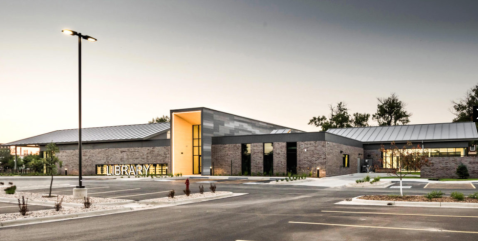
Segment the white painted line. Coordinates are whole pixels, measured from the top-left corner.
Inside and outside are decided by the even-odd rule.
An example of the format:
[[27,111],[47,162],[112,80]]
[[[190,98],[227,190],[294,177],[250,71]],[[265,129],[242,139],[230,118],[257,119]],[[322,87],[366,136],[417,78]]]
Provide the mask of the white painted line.
[[360,214],[365,214],[384,215],[390,215],[409,216],[417,216],[436,217],[443,217],[462,218],[478,218],[478,216],[465,216],[445,215],[439,215],[425,214],[421,214],[401,213],[387,213],[367,212],[358,212],[340,211],[336,211],[322,210],[322,212],[331,213],[341,213]]
[[472,184],[474,183],[470,183],[471,186],[475,189],[477,188]]
[[139,194],[129,195],[124,196],[108,197],[109,198],[118,198],[127,197],[136,196],[147,195],[161,193],[169,192],[169,190],[167,191],[156,192],[150,193]]
[[427,187],[430,183],[431,182],[427,183],[424,187],[425,190]]
[[90,194],[100,194],[107,193],[120,192],[134,190],[142,189],[140,188],[135,188],[133,189],[127,189],[119,190],[109,191],[103,192],[89,193]]
[[290,222],[288,223],[295,224],[303,224],[316,225],[333,226],[346,227],[367,228],[381,229],[402,230],[422,231],[435,232],[440,232],[457,233],[478,234],[478,232],[474,231],[461,231],[455,230],[435,229],[427,229],[407,228],[394,227],[374,226],[354,225],[341,224],[323,223],[303,222],[288,221]]

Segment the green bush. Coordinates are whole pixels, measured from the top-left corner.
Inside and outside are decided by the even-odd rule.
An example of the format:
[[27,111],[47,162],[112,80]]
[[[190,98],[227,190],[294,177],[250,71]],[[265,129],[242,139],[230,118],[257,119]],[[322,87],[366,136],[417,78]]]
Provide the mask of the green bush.
[[363,179],[365,182],[369,182],[370,180],[370,176],[368,175]]
[[16,186],[12,186],[7,188],[6,187],[5,192],[7,194],[15,194],[16,188]]
[[440,198],[446,193],[444,193],[441,191],[433,191],[425,195],[426,198],[430,200],[434,198]]
[[376,182],[380,181],[380,177],[376,177],[372,180],[375,182]]
[[467,179],[469,177],[469,173],[467,167],[467,166],[462,163],[460,163],[460,164],[457,168],[456,173],[460,179]]
[[288,178],[284,179],[288,182],[289,182]]
[[281,179],[281,181],[284,181],[284,179]]
[[478,199],[478,192],[474,192],[476,193],[471,194],[468,196],[469,198]]
[[464,194],[459,192],[452,192],[450,196],[454,199],[461,201],[464,200]]
[[277,182],[280,180],[276,179],[276,183]]

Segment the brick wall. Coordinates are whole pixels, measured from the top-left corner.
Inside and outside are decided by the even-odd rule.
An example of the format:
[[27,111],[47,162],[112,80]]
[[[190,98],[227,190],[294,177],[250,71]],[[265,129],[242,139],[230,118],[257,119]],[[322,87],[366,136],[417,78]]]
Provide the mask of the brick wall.
[[273,171],[275,174],[280,173],[286,173],[287,169],[287,149],[286,142],[274,142],[273,145]]
[[313,176],[316,176],[317,168],[318,166],[322,170],[326,170],[326,142],[322,141],[312,141],[308,142],[297,142],[297,174],[307,174],[312,172]]
[[[164,163],[168,164],[169,172],[171,171],[170,158],[170,149],[169,145],[164,147],[152,147],[130,148],[116,148],[83,150],[82,165],[83,171],[83,175],[94,175],[96,172],[95,165],[100,164],[164,164]],[[55,155],[63,162],[63,165],[62,172],[66,166],[68,170],[68,174],[78,175],[78,150],[62,150]]]
[[[328,142],[326,146],[327,159],[326,172],[327,176],[345,175],[348,174],[357,173],[357,169],[359,154],[363,154],[363,149],[358,147],[349,146],[336,143]],[[343,167],[343,154],[349,154],[349,167]],[[342,151],[344,153],[339,153]]]
[[255,173],[259,172],[263,173],[263,143],[252,143],[251,146],[252,151],[251,156],[251,173]]
[[456,174],[456,170],[459,164],[462,163],[467,166],[468,171],[470,175],[470,178],[478,178],[478,157],[474,156],[468,156],[466,157],[430,157],[429,159],[430,165],[421,168],[421,177],[426,178],[459,178]]
[[373,160],[372,169],[373,169],[376,167],[382,167],[381,159],[381,157],[382,159],[380,150],[376,149],[378,150],[364,150],[364,155],[363,159],[371,159]]
[[212,162],[214,166],[214,175],[231,175],[231,159],[232,161],[232,173],[234,174],[241,173],[242,169],[241,144],[231,144],[229,145],[213,145],[211,150],[212,158]]

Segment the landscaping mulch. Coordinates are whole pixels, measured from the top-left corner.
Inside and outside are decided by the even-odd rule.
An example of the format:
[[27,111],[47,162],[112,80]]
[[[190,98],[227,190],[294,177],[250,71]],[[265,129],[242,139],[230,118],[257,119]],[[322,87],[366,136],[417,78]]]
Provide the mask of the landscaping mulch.
[[417,196],[413,195],[405,196],[400,196],[378,195],[366,195],[358,198],[361,199],[367,200],[388,201],[398,201],[419,202],[452,202],[473,203],[478,203],[478,199],[468,198],[467,197],[462,201],[457,200],[450,197],[435,198],[431,199],[431,200],[423,196]]

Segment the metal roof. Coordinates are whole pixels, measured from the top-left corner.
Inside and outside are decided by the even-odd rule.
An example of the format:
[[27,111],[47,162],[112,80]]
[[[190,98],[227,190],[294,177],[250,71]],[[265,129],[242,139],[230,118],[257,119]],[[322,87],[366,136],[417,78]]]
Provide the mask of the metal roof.
[[272,131],[271,134],[278,134],[291,133],[292,130],[290,129],[276,129]]
[[428,124],[412,125],[390,126],[364,127],[330,129],[326,132],[354,139],[366,143],[388,142],[397,141],[440,141],[463,140],[473,140],[478,139],[478,135],[475,123],[473,122],[457,122],[455,123],[448,123]]
[[[156,123],[152,124],[145,124],[131,125],[115,126],[88,128],[82,128],[82,142],[99,142],[120,141],[143,140],[150,138],[170,129],[170,123]],[[4,144],[5,145],[38,145],[47,144],[52,142],[57,144],[78,143],[78,129],[68,129],[66,130],[59,130],[28,138]]]

